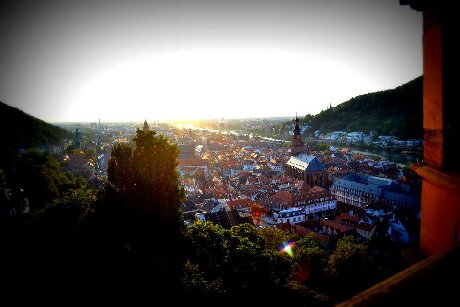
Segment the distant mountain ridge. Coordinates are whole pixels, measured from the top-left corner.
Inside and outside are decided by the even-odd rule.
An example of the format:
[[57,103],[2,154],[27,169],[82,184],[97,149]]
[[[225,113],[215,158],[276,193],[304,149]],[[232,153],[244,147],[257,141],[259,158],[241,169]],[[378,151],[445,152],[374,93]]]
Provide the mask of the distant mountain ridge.
[[423,138],[423,78],[421,76],[409,82],[393,89],[366,94],[355,97],[334,107],[322,111],[316,115],[307,115],[305,118],[306,123],[312,126],[314,130],[319,130],[323,133],[338,131],[361,131],[368,133],[373,130],[380,135],[392,135],[397,136],[403,139],[414,138]]
[[62,139],[71,137],[71,133],[61,128],[34,117],[17,108],[8,105],[0,101],[0,140],[2,148],[8,148],[12,149],[36,147],[42,146],[48,144],[56,144]]

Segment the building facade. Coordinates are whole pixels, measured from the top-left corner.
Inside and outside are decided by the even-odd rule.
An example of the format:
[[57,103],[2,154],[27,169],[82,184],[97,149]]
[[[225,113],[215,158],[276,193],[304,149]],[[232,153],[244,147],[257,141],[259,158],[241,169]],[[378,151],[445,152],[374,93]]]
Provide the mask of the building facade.
[[314,156],[309,154],[309,148],[305,147],[301,137],[301,130],[299,126],[299,120],[296,114],[294,133],[291,148],[291,156],[285,165],[285,169],[288,175],[297,179],[302,180],[310,187],[316,186],[327,187],[328,183],[328,174],[323,164]]
[[300,193],[280,191],[274,194],[271,198],[272,202],[270,204],[272,209],[281,209],[277,218],[277,223],[284,223],[288,222],[292,224],[302,222],[311,218],[317,217],[317,214],[320,213],[334,210],[337,208],[336,201],[332,195],[328,190],[319,187],[315,187],[308,191]]
[[311,187],[316,186],[327,187],[328,183],[328,174],[324,166],[317,157],[303,153],[300,153],[295,156],[291,156],[285,166],[288,175],[297,179],[302,180]]
[[306,218],[305,213],[303,208],[291,208],[284,210],[280,211],[278,216],[277,218],[277,222],[278,224],[282,223],[286,223],[289,222],[290,224],[294,224],[302,222],[306,220]]
[[369,176],[362,176],[354,174],[351,174],[335,181],[332,185],[331,192],[337,200],[358,207],[364,207],[368,204],[379,201],[392,205],[398,208],[405,208],[417,210],[420,208],[420,197],[411,191],[408,186],[400,184],[393,180]]

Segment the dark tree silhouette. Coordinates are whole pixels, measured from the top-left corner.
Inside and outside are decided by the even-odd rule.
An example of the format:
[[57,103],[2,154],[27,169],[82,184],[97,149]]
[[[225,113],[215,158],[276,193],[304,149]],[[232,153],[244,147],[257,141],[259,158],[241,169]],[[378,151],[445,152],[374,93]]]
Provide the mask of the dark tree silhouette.
[[176,160],[179,153],[177,146],[169,143],[167,139],[161,135],[156,136],[154,131],[146,131],[138,130],[135,139],[135,150],[126,144],[118,144],[114,146],[108,167],[108,180],[115,188],[116,192],[128,213],[149,221],[153,226],[174,229],[180,229],[181,223],[180,205],[183,200],[184,193],[179,184],[179,179],[175,168],[177,164]]
[[181,285],[184,256],[184,240],[182,230],[182,215],[180,209],[185,194],[179,184],[179,179],[176,169],[176,161],[179,151],[176,145],[172,144],[162,135],[156,136],[155,131],[143,131],[138,129],[134,141],[135,149],[126,144],[117,144],[113,148],[108,167],[108,181],[105,185],[100,195],[101,203],[98,210],[104,215],[101,219],[107,221],[110,228],[109,232],[116,244],[115,249],[126,255],[123,261],[127,260],[127,279],[137,280],[129,286],[154,289],[160,293],[171,291],[179,293]]
[[0,138],[2,141],[2,147],[7,148],[12,148],[16,149],[21,148],[27,148],[46,145],[49,144],[57,144],[63,139],[72,137],[71,133],[59,127],[52,125],[30,115],[14,107],[12,107],[0,101]]
[[328,108],[313,116],[309,114],[305,116],[304,120],[307,124],[312,126],[314,131],[320,129],[322,133],[326,133],[339,130],[346,131],[363,131],[367,133],[372,130],[376,131],[381,135],[394,135],[404,139],[409,138],[423,138],[423,115],[422,117],[423,103],[422,90],[423,80],[421,76],[411,81],[394,89],[376,92],[362,95],[355,97],[332,108]]

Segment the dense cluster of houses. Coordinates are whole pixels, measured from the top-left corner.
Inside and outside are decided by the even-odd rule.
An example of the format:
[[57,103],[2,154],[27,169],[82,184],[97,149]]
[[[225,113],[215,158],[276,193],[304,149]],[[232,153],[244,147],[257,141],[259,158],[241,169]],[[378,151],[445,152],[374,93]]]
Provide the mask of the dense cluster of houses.
[[[182,207],[186,223],[195,220],[210,220],[227,228],[240,223],[249,222],[259,227],[276,227],[302,235],[313,233],[326,242],[333,242],[342,235],[351,234],[364,241],[370,240],[376,232],[401,242],[410,241],[416,228],[420,204],[420,181],[407,170],[390,161],[373,158],[352,152],[346,147],[340,148],[330,147],[326,150],[313,151],[302,142],[298,119],[293,132],[293,141],[290,147],[258,139],[241,138],[235,135],[204,130],[180,129],[166,129],[160,132],[178,145],[180,152],[177,168],[180,178],[180,182],[186,193],[186,199]],[[134,130],[126,128],[120,132],[115,129],[97,129],[93,140],[86,143],[97,147],[95,157],[84,154],[84,150],[62,155],[61,165],[64,170],[90,179],[105,171],[112,144],[116,142],[126,142]],[[19,196],[4,188],[1,195],[12,203],[10,214],[27,211],[27,202],[18,202]],[[355,133],[350,136],[358,139],[362,134]],[[150,129],[145,121],[143,129]],[[20,203],[20,207],[12,204]]]
[[397,137],[389,135],[383,135],[377,136],[377,133],[374,131],[368,134],[361,131],[348,132],[340,131],[335,131],[325,134],[319,134],[318,136],[321,140],[328,141],[341,144],[358,144],[362,143],[367,144],[373,144],[382,147],[390,147],[390,146],[403,148],[410,149],[420,149],[423,145],[423,139],[415,139],[399,140]]
[[[366,157],[360,154],[355,154],[345,148],[330,148],[324,151],[311,151],[300,139],[300,129],[294,128],[292,147],[288,147],[261,141],[242,140],[232,135],[202,131],[193,133],[185,132],[178,139],[185,143],[178,146],[191,146],[198,150],[189,150],[179,158],[178,169],[187,200],[184,204],[183,211],[187,217],[186,221],[191,222],[195,219],[214,221],[226,226],[249,221],[258,227],[277,227],[290,230],[300,234],[315,233],[323,240],[332,242],[342,235],[347,234],[355,235],[358,240],[366,241],[372,238],[381,224],[386,223],[380,233],[399,241],[407,241],[411,236],[396,213],[401,209],[407,209],[416,215],[420,207],[419,187],[407,171],[394,163]],[[375,209],[376,204],[385,209]],[[216,214],[222,216],[216,220]]]

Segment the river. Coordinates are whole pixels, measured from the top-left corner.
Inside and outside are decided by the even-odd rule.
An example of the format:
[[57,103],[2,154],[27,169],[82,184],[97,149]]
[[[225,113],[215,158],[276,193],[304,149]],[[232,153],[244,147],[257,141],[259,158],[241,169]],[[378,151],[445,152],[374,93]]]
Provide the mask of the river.
[[256,137],[263,140],[272,142],[281,143],[285,142],[284,140],[280,140],[262,136],[255,136],[251,133],[247,134],[248,133],[241,133],[231,130],[217,130],[213,129],[196,127],[192,125],[187,125],[183,127],[186,129],[199,130],[211,132],[215,133],[230,134],[238,136],[243,136],[248,137],[251,139],[255,137]]
[[[390,152],[380,148],[366,150],[358,147],[348,146],[353,152],[362,154],[370,156],[378,156],[406,167],[410,164],[416,162],[421,162],[418,154],[414,153],[404,153],[406,154]],[[184,128],[196,130],[203,130],[211,132],[218,133],[248,136],[251,140],[255,136],[252,134],[239,133],[235,131],[229,130],[217,130],[205,128],[201,128],[190,125]],[[285,141],[271,138],[268,137],[256,136],[267,141],[283,143]]]
[[357,153],[361,153],[365,155],[374,156],[378,156],[386,159],[387,160],[392,161],[398,164],[405,166],[415,162],[421,162],[419,155],[415,153],[407,153],[407,154],[388,152],[383,149],[365,150],[361,148],[355,147],[349,147],[353,152]]

